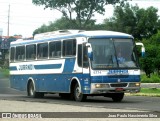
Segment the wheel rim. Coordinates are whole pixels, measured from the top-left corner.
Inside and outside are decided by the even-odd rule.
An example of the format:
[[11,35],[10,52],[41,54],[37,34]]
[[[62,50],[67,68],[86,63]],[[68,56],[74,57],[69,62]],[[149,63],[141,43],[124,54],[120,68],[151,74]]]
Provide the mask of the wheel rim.
[[31,96],[35,95],[34,94],[34,88],[32,82],[30,85],[30,91],[29,89],[30,95]]
[[79,99],[81,95],[80,87],[77,87],[76,90],[76,95],[77,99]]

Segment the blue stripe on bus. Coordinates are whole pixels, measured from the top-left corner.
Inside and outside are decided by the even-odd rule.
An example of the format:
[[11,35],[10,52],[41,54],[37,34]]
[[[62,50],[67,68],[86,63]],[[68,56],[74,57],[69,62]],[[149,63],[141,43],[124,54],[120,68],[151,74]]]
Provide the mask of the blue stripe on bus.
[[140,80],[140,75],[129,75],[125,76],[110,76],[112,77],[108,76],[91,76],[91,82],[94,83],[118,83],[119,78],[120,80],[120,82],[139,82]]
[[74,68],[75,62],[75,58],[67,58],[69,59],[65,59],[64,70],[63,68],[63,73],[72,73]]
[[35,69],[60,69],[62,65],[63,64],[46,64],[48,65],[44,64],[46,65],[34,65]]
[[8,68],[11,70],[9,71],[13,71],[17,70],[17,67],[16,66],[12,66]]

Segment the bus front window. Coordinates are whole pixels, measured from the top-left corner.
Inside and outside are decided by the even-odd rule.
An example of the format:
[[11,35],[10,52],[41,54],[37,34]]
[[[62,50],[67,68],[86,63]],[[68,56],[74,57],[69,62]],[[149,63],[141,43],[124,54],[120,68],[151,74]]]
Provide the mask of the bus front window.
[[134,68],[138,67],[138,63],[135,52],[133,41],[132,39],[101,39],[97,38],[93,39],[94,38],[90,39],[89,38],[89,43],[91,43],[93,52],[93,61],[91,61],[92,68],[95,69],[115,68]]

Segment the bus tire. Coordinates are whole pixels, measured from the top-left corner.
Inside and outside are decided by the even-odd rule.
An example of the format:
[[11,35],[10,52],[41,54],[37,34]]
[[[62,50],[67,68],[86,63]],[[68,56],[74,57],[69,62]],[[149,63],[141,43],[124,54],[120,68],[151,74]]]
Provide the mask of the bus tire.
[[43,98],[44,97],[44,93],[40,92],[36,92],[35,87],[33,83],[34,82],[29,82],[28,91],[28,96],[35,98]]
[[111,97],[114,102],[121,102],[124,96],[124,93],[116,93],[111,96],[113,97]]
[[87,96],[81,93],[81,91],[78,83],[77,82],[74,88],[74,97],[75,101],[82,102],[86,100]]

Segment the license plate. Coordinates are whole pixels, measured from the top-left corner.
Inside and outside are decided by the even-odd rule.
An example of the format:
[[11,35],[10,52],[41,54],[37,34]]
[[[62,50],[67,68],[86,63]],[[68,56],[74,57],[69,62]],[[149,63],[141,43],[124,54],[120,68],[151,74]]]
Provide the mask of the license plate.
[[117,88],[114,90],[119,91],[123,91],[125,89],[121,88]]

